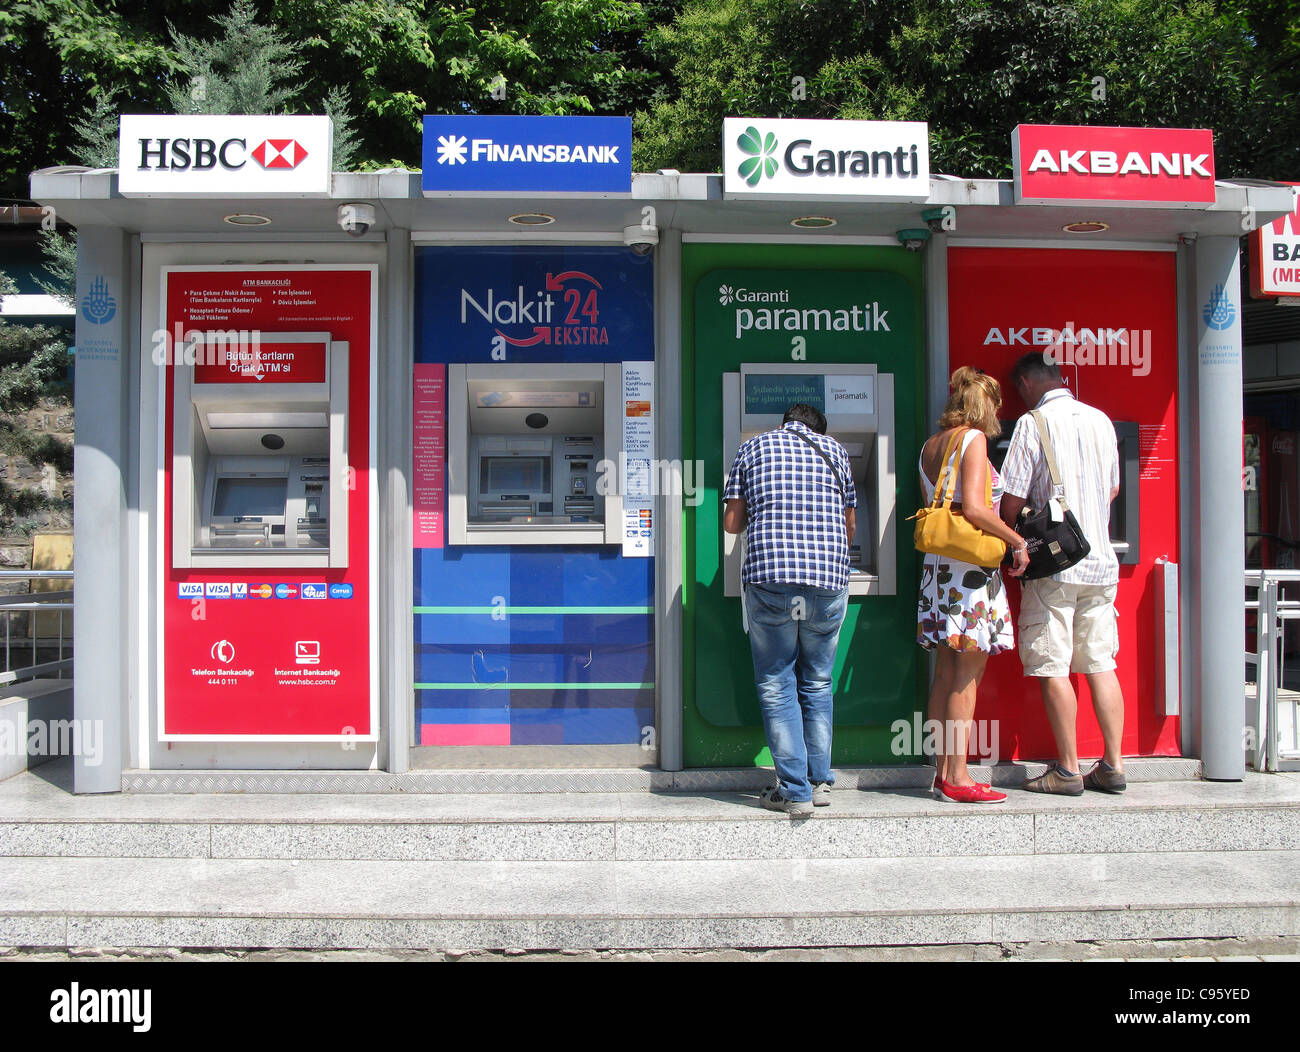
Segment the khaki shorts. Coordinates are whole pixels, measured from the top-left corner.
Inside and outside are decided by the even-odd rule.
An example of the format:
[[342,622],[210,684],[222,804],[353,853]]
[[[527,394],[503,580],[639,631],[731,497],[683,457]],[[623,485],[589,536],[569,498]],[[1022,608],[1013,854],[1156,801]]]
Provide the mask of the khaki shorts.
[[1097,673],[1115,670],[1118,650],[1117,614],[1114,607],[1117,585],[1065,584],[1047,578],[1024,582],[1018,622],[1018,647],[1025,675],[1032,677],[1063,677],[1070,673]]

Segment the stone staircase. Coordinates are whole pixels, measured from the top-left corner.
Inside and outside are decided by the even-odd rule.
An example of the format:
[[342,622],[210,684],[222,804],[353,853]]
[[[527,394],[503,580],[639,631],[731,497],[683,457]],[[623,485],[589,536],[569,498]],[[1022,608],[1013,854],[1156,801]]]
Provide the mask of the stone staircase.
[[[37,948],[136,947],[415,950],[781,947],[1010,944],[1046,941],[1245,938],[1300,935],[1300,775],[1249,775],[1244,782],[1137,781],[1120,797],[1046,798],[1013,790],[1005,804],[980,807],[937,802],[915,784],[926,772],[882,779],[879,772],[844,772],[830,807],[805,820],[761,810],[754,789],[734,786],[698,791],[475,793],[448,791],[450,771],[404,792],[327,794],[293,790],[327,773],[304,774],[284,792],[135,793],[76,797],[66,792],[66,760],[0,782],[0,946]],[[712,782],[763,782],[761,772],[715,772]]]

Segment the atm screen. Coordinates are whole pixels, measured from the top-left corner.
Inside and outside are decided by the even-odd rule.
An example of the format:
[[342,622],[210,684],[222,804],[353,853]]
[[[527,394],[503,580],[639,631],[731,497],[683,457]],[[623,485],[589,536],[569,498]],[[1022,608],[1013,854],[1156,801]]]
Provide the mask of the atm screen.
[[517,493],[521,494],[550,493],[550,459],[546,457],[483,457],[481,461],[480,493]]
[[281,516],[285,514],[287,479],[282,477],[245,478],[224,477],[217,480],[214,498],[213,516],[217,518],[251,516]]

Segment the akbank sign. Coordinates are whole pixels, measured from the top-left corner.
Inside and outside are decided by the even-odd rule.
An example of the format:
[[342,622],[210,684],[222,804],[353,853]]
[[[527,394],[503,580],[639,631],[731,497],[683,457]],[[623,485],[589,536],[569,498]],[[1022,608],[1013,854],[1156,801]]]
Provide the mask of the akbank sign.
[[328,197],[332,181],[332,120],[322,116],[172,115],[153,116],[123,115],[119,122],[118,190],[125,197],[188,196],[201,198],[258,197]]
[[724,120],[724,196],[730,198],[818,199],[890,201],[926,201],[929,194],[928,125],[924,122],[905,122],[728,118]]
[[632,119],[623,117],[426,116],[424,120],[422,190],[426,195],[445,192],[570,193],[631,193]]

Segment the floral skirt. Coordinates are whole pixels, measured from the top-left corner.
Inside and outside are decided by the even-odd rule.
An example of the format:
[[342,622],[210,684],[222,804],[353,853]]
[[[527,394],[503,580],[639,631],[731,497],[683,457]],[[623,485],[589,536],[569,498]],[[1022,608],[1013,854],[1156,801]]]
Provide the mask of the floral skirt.
[[990,655],[1014,648],[1014,631],[1009,606],[999,569],[990,570],[944,556],[925,553],[919,590],[917,641],[928,650],[943,643],[956,651],[982,651]]

